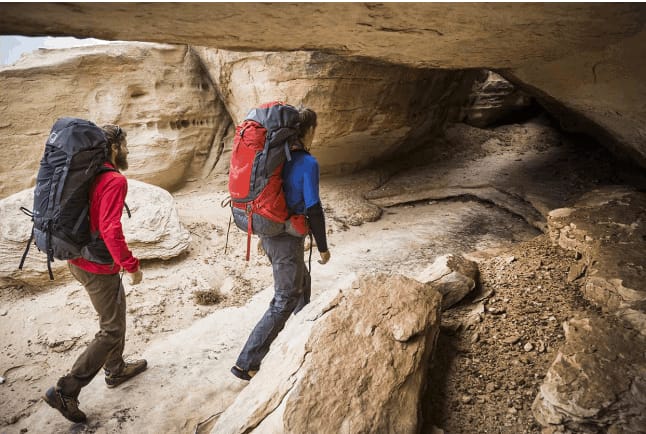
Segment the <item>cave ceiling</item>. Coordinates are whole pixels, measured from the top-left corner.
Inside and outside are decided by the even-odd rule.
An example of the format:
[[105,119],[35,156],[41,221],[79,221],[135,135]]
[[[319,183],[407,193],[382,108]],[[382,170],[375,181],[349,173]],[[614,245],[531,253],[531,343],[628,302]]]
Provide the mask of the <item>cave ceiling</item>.
[[110,40],[159,42],[218,48],[235,51],[318,51],[356,58],[367,58],[419,68],[463,69],[484,68],[498,71],[541,98],[545,104],[566,117],[571,113],[577,114],[567,124],[573,130],[604,138],[606,145],[646,167],[646,88],[642,79],[646,70],[645,42],[646,5],[638,3],[40,3],[3,4],[0,19],[0,33],[10,35],[91,37]]

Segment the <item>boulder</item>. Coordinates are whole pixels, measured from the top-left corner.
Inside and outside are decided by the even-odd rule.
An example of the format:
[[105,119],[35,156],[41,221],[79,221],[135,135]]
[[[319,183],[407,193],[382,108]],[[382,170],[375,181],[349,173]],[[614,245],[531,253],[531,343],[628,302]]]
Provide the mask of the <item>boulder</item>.
[[359,278],[347,290],[325,293],[291,319],[272,346],[258,373],[219,419],[212,429],[213,433],[292,433],[315,432],[355,433],[362,432],[416,433],[420,429],[419,400],[425,386],[427,364],[434,347],[439,328],[440,310],[440,295],[428,286],[403,276],[378,274]]
[[646,338],[614,321],[609,322],[600,318],[571,319],[563,325],[565,331],[566,341],[559,351],[546,376],[532,407],[535,418],[549,432],[564,432],[591,433],[595,432],[622,433],[641,433],[646,425],[646,361],[644,357]]
[[446,310],[460,301],[475,288],[478,278],[479,271],[476,263],[467,259],[460,255],[449,254],[438,257],[433,263],[418,274],[415,279],[423,283],[429,284],[442,295],[442,309]]
[[[122,222],[125,237],[133,254],[140,259],[168,259],[178,256],[190,246],[190,233],[181,225],[174,203],[173,197],[166,191],[158,187],[134,180],[129,180],[129,191],[126,200],[133,216],[129,219],[124,210]],[[30,235],[32,224],[31,220],[19,210],[21,206],[31,210],[33,203],[33,189],[29,189],[0,200],[0,286],[24,283],[36,286],[46,285],[50,283],[46,262],[46,256],[32,245],[22,270],[18,270],[18,266]],[[56,260],[51,264],[56,281],[71,278],[65,261]]]
[[463,72],[419,69],[364,60],[351,60],[333,55],[314,52],[254,52],[242,53],[206,48],[195,48],[205,63],[234,122],[241,122],[250,109],[262,103],[277,100],[296,106],[306,106],[316,110],[318,117],[318,126],[312,149],[320,164],[322,172],[348,172],[422,144],[442,129],[447,121],[456,120],[477,74],[468,70]]
[[549,213],[548,224],[551,238],[563,248],[581,253],[581,262],[569,278],[583,278],[582,292],[585,298],[606,311],[615,313],[625,319],[646,336],[646,244],[646,228],[643,223],[646,206],[646,193],[634,190],[624,186],[609,186],[591,191],[570,207],[555,209]]
[[117,123],[128,133],[130,177],[171,190],[181,186],[188,178],[205,176],[216,164],[231,121],[197,55],[188,46],[139,43],[117,43],[55,50],[43,49],[23,57],[14,65],[0,69],[0,106],[3,112],[0,128],[3,138],[3,151],[0,157],[0,173],[13,175],[0,177],[0,198],[33,186],[46,139],[55,120],[60,117],[70,116],[88,119],[99,125]]

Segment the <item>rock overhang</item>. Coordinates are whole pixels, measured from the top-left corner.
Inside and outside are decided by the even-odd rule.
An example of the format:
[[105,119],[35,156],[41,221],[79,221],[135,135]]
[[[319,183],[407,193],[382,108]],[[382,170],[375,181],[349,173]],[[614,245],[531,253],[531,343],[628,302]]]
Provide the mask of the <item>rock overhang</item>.
[[116,40],[144,41],[194,45],[237,51],[315,51],[348,57],[369,59],[416,68],[459,69],[483,68],[504,71],[506,77],[514,77],[517,84],[535,94],[548,109],[559,101],[558,117],[566,118],[563,127],[601,138],[606,146],[642,166],[646,166],[646,134],[642,126],[646,120],[646,111],[640,103],[646,96],[646,88],[641,79],[646,68],[646,59],[639,54],[646,41],[646,6],[638,4],[481,4],[377,3],[224,3],[210,4],[198,3],[168,4],[134,3],[127,4],[91,3],[61,4],[41,4],[37,9],[27,4],[5,4],[0,22],[0,33],[31,35],[68,35]]

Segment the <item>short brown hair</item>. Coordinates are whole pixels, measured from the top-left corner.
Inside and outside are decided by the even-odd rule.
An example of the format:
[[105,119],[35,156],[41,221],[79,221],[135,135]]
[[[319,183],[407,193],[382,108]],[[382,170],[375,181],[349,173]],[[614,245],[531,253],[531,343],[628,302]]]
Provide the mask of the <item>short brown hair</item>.
[[108,142],[108,146],[109,148],[112,144],[116,144],[120,147],[125,140],[127,136],[126,132],[122,130],[120,126],[112,124],[107,124],[102,126],[102,129],[106,138]]
[[299,110],[299,137],[303,138],[310,128],[317,126],[317,114],[312,110],[308,108],[303,108]]

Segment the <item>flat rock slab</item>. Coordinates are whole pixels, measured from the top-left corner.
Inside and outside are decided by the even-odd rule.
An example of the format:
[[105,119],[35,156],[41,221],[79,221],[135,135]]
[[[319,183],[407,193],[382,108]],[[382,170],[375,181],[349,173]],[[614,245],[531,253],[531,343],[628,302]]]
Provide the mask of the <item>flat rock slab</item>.
[[583,278],[585,283],[582,288],[585,298],[606,311],[613,312],[625,319],[646,336],[646,263],[646,226],[644,222],[646,206],[646,194],[623,186],[609,187],[590,191],[571,207],[557,209],[550,212],[548,221],[550,236],[563,248],[576,251],[581,257],[580,264],[571,271],[570,279]]
[[646,424],[646,361],[644,354],[646,339],[635,331],[625,328],[617,321],[609,322],[599,318],[591,319],[572,319],[564,324],[566,342],[557,355],[547,374],[533,405],[533,413],[539,423],[554,432],[564,428],[576,432],[597,432],[630,433],[642,432]]

